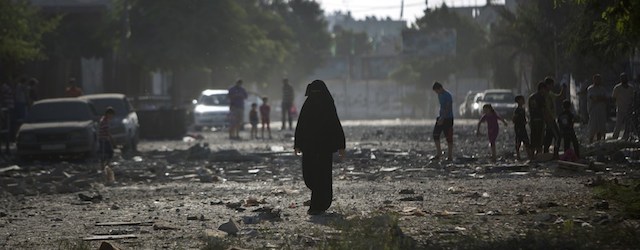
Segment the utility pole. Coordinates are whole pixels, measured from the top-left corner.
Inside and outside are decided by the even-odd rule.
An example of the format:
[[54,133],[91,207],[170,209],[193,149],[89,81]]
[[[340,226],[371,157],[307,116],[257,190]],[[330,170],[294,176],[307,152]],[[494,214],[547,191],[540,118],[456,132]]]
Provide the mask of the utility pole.
[[404,19],[403,18],[404,2],[404,0],[401,0],[400,16],[400,20]]

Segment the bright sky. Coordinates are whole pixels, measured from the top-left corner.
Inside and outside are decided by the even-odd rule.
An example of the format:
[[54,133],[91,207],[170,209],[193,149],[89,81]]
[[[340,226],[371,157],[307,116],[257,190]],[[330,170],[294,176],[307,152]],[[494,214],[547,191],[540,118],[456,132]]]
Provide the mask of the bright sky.
[[[373,16],[385,18],[390,17],[395,20],[400,19],[401,0],[321,0],[316,0],[321,6],[325,10],[325,14],[329,14],[339,10],[343,12],[351,11],[352,16],[356,19],[363,19],[368,16]],[[422,16],[423,12],[426,7],[426,0],[404,0],[404,8],[403,19],[409,21],[410,23],[414,22],[417,18]],[[430,8],[440,6],[445,1],[448,6],[474,6],[486,4],[486,0],[429,0],[428,3]],[[500,3],[505,1],[496,1]]]

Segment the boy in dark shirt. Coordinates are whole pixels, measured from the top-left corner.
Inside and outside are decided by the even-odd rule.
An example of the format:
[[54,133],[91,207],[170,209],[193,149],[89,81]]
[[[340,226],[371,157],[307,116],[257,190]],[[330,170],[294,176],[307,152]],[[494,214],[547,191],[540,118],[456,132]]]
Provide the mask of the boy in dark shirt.
[[568,149],[573,145],[573,149],[577,157],[580,158],[579,148],[580,148],[578,140],[573,127],[576,117],[571,111],[571,102],[568,100],[566,100],[562,103],[563,111],[558,117],[557,120],[562,137],[564,141],[564,150],[566,155]]
[[538,85],[537,92],[533,93],[528,99],[529,113],[530,118],[529,122],[530,130],[530,145],[531,150],[532,158],[543,152],[543,140],[545,128],[545,120],[554,118],[549,116],[546,112],[545,101],[544,96],[547,90],[546,84],[543,82],[539,82]]
[[532,156],[531,154],[530,143],[528,135],[526,128],[527,119],[526,118],[526,113],[524,107],[525,103],[525,99],[523,95],[519,95],[515,97],[515,101],[518,105],[514,111],[513,118],[514,127],[515,131],[515,144],[516,156],[519,161],[520,159],[520,148],[523,143],[528,157],[530,160]]
[[256,103],[252,103],[251,105],[251,109],[249,113],[249,120],[251,125],[250,136],[251,139],[256,139],[257,137],[257,127],[259,119],[258,118],[257,104]]

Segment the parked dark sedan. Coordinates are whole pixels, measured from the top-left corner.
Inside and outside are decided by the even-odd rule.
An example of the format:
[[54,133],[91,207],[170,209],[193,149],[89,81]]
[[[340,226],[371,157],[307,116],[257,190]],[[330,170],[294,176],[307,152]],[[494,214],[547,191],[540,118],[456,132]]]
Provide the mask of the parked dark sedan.
[[42,155],[79,155],[90,156],[97,152],[98,147],[97,138],[97,126],[96,121],[97,115],[92,104],[85,100],[73,98],[59,98],[55,99],[47,99],[35,102],[31,108],[27,116],[25,121],[18,130],[16,142],[17,148],[17,152],[20,157],[26,157]]

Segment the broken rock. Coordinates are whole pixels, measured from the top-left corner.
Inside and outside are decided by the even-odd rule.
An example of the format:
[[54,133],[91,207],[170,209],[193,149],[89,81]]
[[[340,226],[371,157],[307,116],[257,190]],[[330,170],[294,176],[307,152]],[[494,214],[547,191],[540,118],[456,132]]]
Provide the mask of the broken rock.
[[231,219],[229,219],[229,221],[219,226],[218,229],[231,235],[233,235],[237,234],[240,230],[240,229],[236,222],[235,222]]
[[98,250],[119,250],[119,248],[115,247],[115,246],[108,242],[102,242]]
[[415,196],[407,197],[399,199],[401,201],[423,201],[424,199],[425,198],[421,195],[417,196]]

